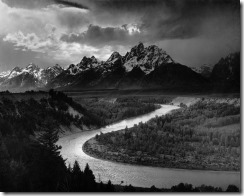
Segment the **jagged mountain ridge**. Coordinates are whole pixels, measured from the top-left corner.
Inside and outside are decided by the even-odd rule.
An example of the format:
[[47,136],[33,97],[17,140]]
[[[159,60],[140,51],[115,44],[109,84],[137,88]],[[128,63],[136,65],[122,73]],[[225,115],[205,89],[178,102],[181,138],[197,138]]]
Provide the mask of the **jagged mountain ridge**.
[[103,69],[103,71],[112,71],[108,68],[111,68],[115,66],[123,65],[126,69],[127,72],[131,71],[134,67],[139,67],[147,74],[154,70],[158,65],[165,63],[174,63],[174,61],[166,52],[154,45],[144,48],[144,47],[143,43],[139,43],[139,44],[133,47],[130,52],[127,52],[125,56],[121,56],[118,52],[113,52],[106,62],[102,62],[104,61],[99,61],[93,56],[89,58],[85,56],[81,61],[81,62],[76,65],[72,64],[66,69],[71,73],[69,74],[75,75],[81,73],[82,71],[86,71],[90,69]]
[[[157,88],[168,87],[166,88],[174,87],[183,88],[182,84],[186,84],[189,86],[203,86],[208,84],[208,81],[200,75],[191,70],[191,69],[176,62],[163,50],[154,45],[146,47],[141,43],[139,43],[123,56],[117,52],[113,52],[107,61],[99,61],[93,56],[90,58],[85,57],[76,65],[71,65],[62,73],[51,81],[48,85],[48,87],[61,88],[85,89],[92,88],[117,88],[121,89],[142,88]],[[156,72],[160,72],[165,77],[162,77]],[[179,81],[180,77],[183,81]],[[185,74],[187,77],[183,78]],[[162,67],[166,67],[163,70]]]
[[71,64],[66,70],[57,65],[46,69],[41,69],[32,63],[25,68],[14,68],[2,82],[1,76],[6,77],[6,74],[0,74],[0,87],[4,87],[8,90],[14,87],[19,89],[24,88],[43,88],[48,89],[52,88],[56,89],[65,90],[78,89],[76,90],[87,89],[146,89],[144,88],[170,89],[189,90],[194,89],[197,91],[208,90],[212,88],[214,82],[218,81],[218,77],[213,74],[207,77],[202,73],[197,73],[190,68],[175,61],[163,50],[154,45],[146,47],[141,42],[123,56],[117,52],[113,52],[107,61],[99,61],[94,56],[90,57],[83,57],[81,61],[77,65]]
[[133,47],[130,52],[125,55],[125,60],[124,65],[127,71],[131,71],[134,67],[140,67],[142,71],[143,71],[147,74],[149,73],[159,66],[159,65],[164,64],[171,63],[175,63],[173,60],[166,52],[154,45],[144,48],[144,45],[141,43],[137,44],[139,45]]
[[32,63],[26,67],[24,68],[16,67],[10,71],[4,73],[7,73],[5,74],[0,74],[0,76],[2,76],[0,81],[1,89],[7,90],[12,89],[23,89],[27,90],[32,89],[44,87],[47,83],[58,75],[63,71],[63,67],[62,69],[57,63],[55,66],[44,69],[40,68],[36,65]]

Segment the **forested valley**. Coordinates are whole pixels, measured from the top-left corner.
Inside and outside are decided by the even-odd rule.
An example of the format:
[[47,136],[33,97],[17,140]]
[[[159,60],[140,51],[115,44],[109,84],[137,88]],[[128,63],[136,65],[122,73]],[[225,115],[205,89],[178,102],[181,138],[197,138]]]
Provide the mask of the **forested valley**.
[[[56,145],[61,131],[60,126],[68,127],[72,124],[78,127],[82,130],[85,127],[100,127],[112,122],[133,116],[138,115],[152,111],[157,108],[152,100],[147,102],[135,98],[118,100],[119,103],[111,110],[111,117],[102,115],[96,112],[103,109],[108,110],[109,106],[115,103],[104,102],[100,105],[95,106],[86,102],[83,106],[72,99],[72,98],[61,92],[51,90],[47,93],[40,92],[46,96],[40,96],[35,92],[27,92],[23,94],[12,94],[8,92],[4,92],[0,94],[0,191],[7,192],[17,192],[22,191],[27,192],[64,191],[113,191],[114,187],[111,182],[97,183],[91,169],[88,164],[83,171],[79,166],[78,162],[67,168],[64,160],[60,154],[61,147]],[[114,110],[117,106],[124,110]],[[107,108],[103,107],[107,104]]]
[[[86,168],[80,168],[79,164],[76,160],[73,165],[67,167],[65,161],[60,154],[61,147],[56,145],[61,131],[60,126],[64,126],[68,127],[72,124],[78,127],[82,130],[85,127],[100,127],[113,122],[136,115],[139,115],[154,110],[159,106],[154,106],[154,103],[166,103],[170,102],[172,98],[156,98],[140,97],[120,98],[113,101],[104,99],[91,98],[82,100],[77,101],[63,93],[51,90],[43,96],[36,96],[36,92],[28,92],[24,95],[25,99],[20,99],[8,93],[1,94],[0,105],[0,191],[7,192],[95,192],[134,192],[138,191],[153,192],[172,192],[177,191],[188,192],[197,191],[195,192],[214,191],[220,192],[225,191],[240,191],[236,186],[230,185],[226,190],[216,187],[202,185],[198,187],[194,187],[190,184],[180,184],[169,188],[165,188],[152,186],[151,188],[134,187],[131,185],[115,185],[110,181],[106,182],[96,181],[93,172],[87,163]],[[177,110],[174,114],[156,118],[147,125],[142,124],[130,130],[126,130],[126,136],[122,134],[125,143],[131,151],[134,148],[129,140],[139,126],[141,130],[149,131],[146,145],[150,146],[154,136],[150,136],[153,130],[149,127],[164,127],[163,124],[167,124],[169,134],[174,134],[172,123],[174,119],[172,115],[178,116]],[[226,144],[230,150],[238,154],[238,134]],[[226,115],[236,115],[233,117],[236,121],[239,110],[228,106],[223,107],[223,111],[229,111]],[[215,143],[223,141],[213,134],[211,142],[216,142],[212,145],[222,148],[224,147]],[[101,141],[105,141],[107,136],[103,135]],[[151,152],[156,152],[157,146]],[[214,123],[209,120],[208,124]],[[215,130],[219,127],[215,125]],[[113,144],[109,141],[109,145]]]
[[204,97],[202,100],[188,107],[181,103],[182,108],[164,116],[158,117],[151,120],[148,123],[136,125],[132,128],[110,133],[96,135],[96,137],[85,143],[84,148],[87,153],[93,156],[105,159],[133,164],[157,166],[161,167],[193,169],[222,170],[240,171],[240,106],[224,103],[204,102]]

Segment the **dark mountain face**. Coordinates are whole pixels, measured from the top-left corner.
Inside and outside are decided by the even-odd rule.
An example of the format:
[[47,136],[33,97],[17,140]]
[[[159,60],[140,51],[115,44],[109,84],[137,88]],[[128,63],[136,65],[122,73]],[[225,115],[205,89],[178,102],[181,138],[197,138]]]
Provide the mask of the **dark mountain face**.
[[214,86],[214,90],[225,92],[240,92],[240,53],[233,53],[224,58],[220,59],[220,60],[214,67],[211,76],[211,82],[212,80]]
[[210,78],[212,72],[213,66],[209,65],[205,65],[205,64],[199,67],[190,67],[191,69],[197,73],[201,74],[202,76],[206,78]]
[[117,66],[109,72],[106,72],[101,78],[100,83],[97,84],[96,87],[101,88],[107,88],[109,89],[114,88],[118,88],[120,84],[120,82],[125,75],[126,73],[125,68],[122,66]]
[[62,72],[54,78],[47,83],[46,88],[56,88],[65,87],[72,83],[77,77],[75,76],[77,75],[70,74],[69,70],[65,70]]
[[157,68],[145,77],[142,83],[143,86],[147,88],[153,88],[153,87],[170,89],[174,90],[183,90],[181,91],[188,90],[186,91],[196,90],[201,91],[205,89],[206,91],[209,87],[209,81],[186,66],[179,64],[174,63],[171,63],[167,64],[163,64]]
[[123,79],[122,77],[119,83],[118,88],[134,89],[138,89],[137,88],[141,89],[142,87],[142,81],[145,76],[145,74],[141,69],[140,67],[134,67],[131,71],[124,75]]

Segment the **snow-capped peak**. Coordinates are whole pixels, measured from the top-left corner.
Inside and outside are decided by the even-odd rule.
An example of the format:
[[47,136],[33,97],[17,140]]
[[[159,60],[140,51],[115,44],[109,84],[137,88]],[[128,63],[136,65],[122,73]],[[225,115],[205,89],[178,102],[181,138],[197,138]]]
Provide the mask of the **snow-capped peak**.
[[46,70],[55,71],[61,71],[64,69],[58,64],[55,65],[51,67],[51,66],[46,69]]
[[39,68],[38,66],[32,63],[30,63],[27,67],[22,70],[23,73],[29,74],[34,76],[34,78],[36,78],[38,80],[42,80],[42,74],[44,70],[44,69]]
[[93,56],[89,58],[89,57],[84,56],[81,61],[81,62],[76,65],[72,64],[67,68],[67,69],[71,75],[75,75],[82,72],[83,71],[84,71],[94,68],[96,68],[102,63],[100,62]]
[[143,71],[147,74],[154,70],[157,66],[160,66],[164,64],[171,63],[175,63],[173,59],[163,50],[154,45],[149,46],[145,48],[143,44],[144,43],[140,43],[132,48],[130,52],[125,55],[125,61],[124,65],[127,71],[131,71],[134,67],[140,67],[142,71]]
[[47,69],[40,68],[36,65],[32,63],[31,63],[24,68],[16,67],[10,71],[6,72],[0,73],[0,78],[6,83],[11,80],[18,76],[24,75],[26,80],[28,80],[28,77],[31,81],[32,79],[35,83],[33,84],[36,86],[42,86],[48,83],[48,81],[49,81],[55,77],[63,71],[63,70],[57,63],[55,66],[46,68]]
[[103,72],[107,72],[110,71],[119,66],[124,66],[128,72],[132,70],[135,67],[140,67],[142,71],[143,71],[147,74],[154,70],[157,66],[160,66],[164,64],[171,63],[175,63],[175,61],[163,50],[154,45],[146,47],[145,48],[143,44],[144,43],[140,42],[136,46],[132,47],[130,52],[127,52],[125,56],[121,56],[117,51],[113,52],[106,62],[102,62],[104,61],[99,61],[93,56],[89,58],[89,57],[84,56],[81,61],[76,65],[72,64],[65,70],[67,70],[69,74],[74,75],[78,74],[84,71],[86,71],[92,69],[99,70]]
[[39,67],[33,63],[31,63],[24,69],[29,70],[39,69]]
[[8,70],[10,71],[5,71],[0,73],[0,78],[2,78],[7,77],[10,73],[12,71]]
[[85,67],[93,65],[98,63],[97,59],[93,56],[91,58],[84,56],[80,63],[79,62],[80,66],[81,66]]
[[17,76],[21,74],[23,69],[19,67],[15,67],[14,70],[13,68],[8,77],[9,79]]

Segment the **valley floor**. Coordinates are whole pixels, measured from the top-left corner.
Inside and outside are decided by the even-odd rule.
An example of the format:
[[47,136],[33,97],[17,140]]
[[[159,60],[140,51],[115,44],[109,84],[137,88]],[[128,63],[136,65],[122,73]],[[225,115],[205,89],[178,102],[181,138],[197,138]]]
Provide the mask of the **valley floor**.
[[240,171],[240,99],[236,98],[194,98],[178,97],[172,100],[171,104],[181,105],[183,108],[165,118],[161,117],[155,119],[144,125],[140,125],[133,128],[105,134],[101,134],[87,141],[83,147],[84,152],[91,156],[96,158],[118,162],[140,165],[163,167],[168,168],[191,169],[205,170],[226,171]]

